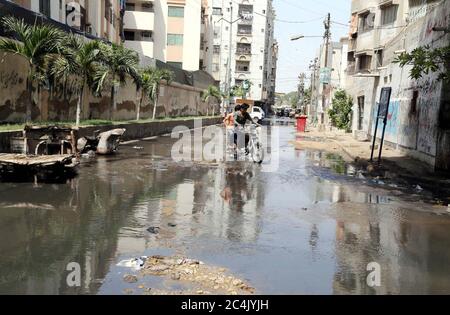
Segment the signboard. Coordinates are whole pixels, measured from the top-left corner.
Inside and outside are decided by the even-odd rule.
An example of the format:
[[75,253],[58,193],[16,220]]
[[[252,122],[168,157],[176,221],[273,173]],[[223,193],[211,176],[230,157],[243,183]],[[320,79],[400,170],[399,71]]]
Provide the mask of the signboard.
[[375,126],[375,129],[373,139],[372,149],[370,161],[372,162],[373,160],[376,141],[377,138],[378,124],[379,119],[383,119],[383,129],[382,133],[380,146],[378,160],[379,165],[381,162],[382,153],[385,134],[387,122],[387,118],[389,110],[390,98],[391,98],[392,88],[390,87],[386,87],[381,89],[380,101],[378,107],[378,114]]
[[331,75],[332,69],[330,68],[321,68],[320,71],[320,83],[325,84],[330,84],[331,82]]
[[392,88],[390,87],[386,87],[381,90],[381,93],[379,107],[379,112],[378,117],[382,119],[384,119],[387,117],[389,109],[389,105],[392,91]]

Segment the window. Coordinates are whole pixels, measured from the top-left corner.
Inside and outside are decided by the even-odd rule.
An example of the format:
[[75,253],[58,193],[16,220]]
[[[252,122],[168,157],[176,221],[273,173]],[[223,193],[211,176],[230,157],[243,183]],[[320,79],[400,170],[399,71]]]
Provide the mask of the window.
[[40,13],[41,13],[49,17],[50,17],[51,12],[50,5],[50,0],[39,0],[39,9]]
[[359,98],[358,96],[358,130],[363,130],[364,114],[365,102],[365,98],[364,96],[360,96]]
[[214,45],[213,48],[213,53],[216,54],[220,54],[221,47],[219,46],[221,45]]
[[181,34],[168,34],[167,41],[167,45],[170,46],[182,46],[183,44],[183,35]]
[[412,115],[417,113],[417,106],[419,95],[419,91],[415,90],[413,92],[412,100],[411,98],[410,114]]
[[144,31],[142,32],[141,33],[141,40],[144,41],[152,41],[152,32],[148,31]]
[[184,17],[184,7],[180,7],[170,6],[168,8],[168,16],[171,17]]
[[213,63],[212,66],[212,71],[214,72],[218,72],[220,71],[220,67],[219,63]]
[[374,13],[366,12],[368,13],[361,14],[360,17],[360,26],[361,32],[363,32],[373,30],[374,27],[375,15]]
[[383,55],[383,50],[380,49],[380,50],[375,51],[377,63],[377,67],[382,67],[383,65],[383,59],[384,53]]
[[357,68],[361,71],[367,71],[371,69],[372,56],[366,55],[361,55],[359,58],[359,68]]
[[128,3],[127,1],[126,6],[126,11],[135,11],[136,7],[135,9],[135,3]]
[[384,25],[391,24],[395,22],[397,18],[398,9],[398,5],[388,5],[390,6],[386,6],[381,9],[382,19],[381,24]]
[[216,8],[218,7],[214,8],[213,9],[212,14],[215,15],[222,15],[222,8]]
[[168,62],[166,63],[172,66],[177,68],[182,69],[182,64],[183,66],[182,62]]
[[252,34],[252,25],[239,25],[238,28],[238,34],[241,35],[247,35],[247,36]]
[[153,12],[153,4],[151,3],[142,3],[141,8],[142,6],[142,11],[145,12]]
[[124,36],[126,41],[134,41],[135,39],[135,32],[131,31],[124,31]]

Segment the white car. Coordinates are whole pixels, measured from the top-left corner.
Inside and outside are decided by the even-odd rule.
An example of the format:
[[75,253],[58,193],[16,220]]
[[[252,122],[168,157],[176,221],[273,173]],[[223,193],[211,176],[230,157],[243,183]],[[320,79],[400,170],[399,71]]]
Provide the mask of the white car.
[[257,122],[262,121],[265,117],[265,113],[262,109],[262,108],[254,106],[249,114],[253,120],[253,121]]

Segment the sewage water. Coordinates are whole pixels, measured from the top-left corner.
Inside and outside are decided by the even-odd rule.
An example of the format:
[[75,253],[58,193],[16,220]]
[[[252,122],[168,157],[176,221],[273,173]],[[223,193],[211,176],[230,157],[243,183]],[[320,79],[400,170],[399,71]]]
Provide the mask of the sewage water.
[[[136,284],[124,283],[123,276],[131,272],[116,265],[119,261],[144,255],[182,255],[229,269],[234,274],[246,280],[261,294],[425,294],[450,293],[450,218],[441,207],[422,201],[419,193],[412,196],[403,192],[374,186],[360,178],[337,157],[314,151],[296,151],[289,141],[295,139],[294,128],[286,122],[280,125],[280,164],[277,173],[264,173],[259,165],[248,163],[176,163],[169,157],[174,139],[167,137],[139,143],[140,151],[124,145],[117,155],[83,162],[77,177],[62,184],[0,183],[0,294],[123,294],[125,289],[132,288],[139,294],[138,285],[157,286],[164,285],[155,277],[149,277]],[[81,266],[82,285],[74,288],[67,286],[67,264],[75,262]],[[367,267],[372,261],[380,265],[380,287],[369,287],[366,281],[368,274]],[[158,234],[148,233],[148,227],[160,227]],[[174,288],[179,289],[183,286],[174,284]]]

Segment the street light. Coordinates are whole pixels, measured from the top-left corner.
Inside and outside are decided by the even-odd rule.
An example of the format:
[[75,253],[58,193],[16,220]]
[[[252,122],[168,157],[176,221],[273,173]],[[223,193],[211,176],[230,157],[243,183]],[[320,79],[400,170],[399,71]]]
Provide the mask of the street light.
[[299,35],[295,35],[297,36],[293,36],[291,37],[291,41],[294,41],[305,38],[323,38],[323,36],[309,36]]

